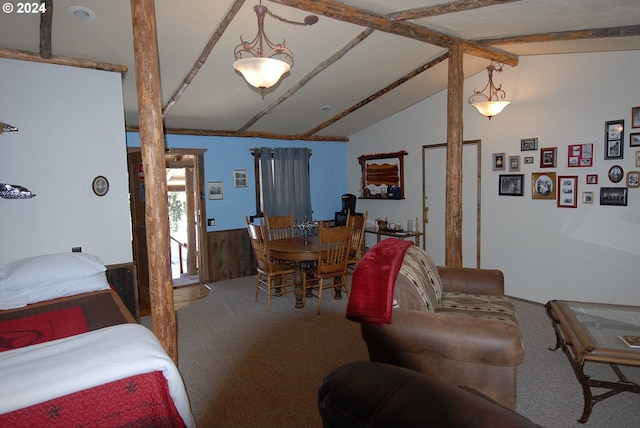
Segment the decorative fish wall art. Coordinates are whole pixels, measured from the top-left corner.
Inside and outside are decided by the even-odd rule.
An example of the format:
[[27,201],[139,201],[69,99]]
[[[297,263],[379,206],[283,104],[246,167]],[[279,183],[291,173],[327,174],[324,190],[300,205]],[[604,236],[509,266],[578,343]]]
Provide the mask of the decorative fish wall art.
[[7,124],[3,122],[0,122],[0,134],[4,133],[5,132],[17,132],[18,130],[18,128],[14,126]]
[[0,197],[6,199],[29,199],[35,197],[36,195],[23,186],[1,183],[0,184]]

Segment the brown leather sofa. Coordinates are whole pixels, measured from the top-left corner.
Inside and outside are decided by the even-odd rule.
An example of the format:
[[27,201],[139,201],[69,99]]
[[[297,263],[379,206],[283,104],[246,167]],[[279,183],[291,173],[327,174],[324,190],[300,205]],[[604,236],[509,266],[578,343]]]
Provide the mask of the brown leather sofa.
[[[480,392],[509,409],[516,409],[517,381],[517,366],[522,362],[524,354],[521,335],[513,305],[504,295],[504,277],[500,270],[463,268],[435,266],[426,253],[418,247],[414,246],[407,250],[395,284],[394,296],[397,302],[393,310],[391,324],[376,325],[365,323],[361,324],[363,338],[367,345],[370,361],[386,363],[407,368],[439,379],[457,386],[469,387]],[[433,282],[441,281],[441,291]]]
[[462,387],[458,387],[411,370],[385,364],[366,362],[355,362],[340,367],[331,371],[322,382],[318,391],[318,408],[325,428],[381,428],[392,427],[415,428],[430,427],[453,428],[526,428],[539,426],[522,416],[499,405],[476,391]]

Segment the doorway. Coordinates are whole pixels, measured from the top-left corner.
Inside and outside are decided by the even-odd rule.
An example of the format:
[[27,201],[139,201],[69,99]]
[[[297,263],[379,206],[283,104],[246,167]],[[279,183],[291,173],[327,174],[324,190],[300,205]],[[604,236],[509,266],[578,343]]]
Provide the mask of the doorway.
[[[174,302],[176,298],[175,291],[192,286],[199,288],[204,285],[204,280],[208,275],[208,260],[206,256],[206,210],[204,196],[204,149],[168,149],[165,154],[166,174],[169,212],[171,264],[174,289]],[[150,303],[148,262],[145,215],[145,183],[141,152],[139,148],[128,150],[128,162],[134,258],[137,268],[141,314]]]
[[[446,186],[447,172],[446,168],[447,144],[427,145],[423,146],[423,196],[424,248],[437,265],[445,265],[446,251],[445,245],[446,211]],[[481,251],[481,140],[463,141],[462,208],[463,215],[462,236],[463,266],[480,268]]]

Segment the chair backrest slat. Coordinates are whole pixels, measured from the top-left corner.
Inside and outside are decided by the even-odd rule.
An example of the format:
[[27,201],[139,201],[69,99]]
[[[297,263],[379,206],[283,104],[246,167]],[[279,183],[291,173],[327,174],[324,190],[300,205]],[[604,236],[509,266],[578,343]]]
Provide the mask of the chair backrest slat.
[[320,274],[334,273],[340,273],[346,270],[352,236],[352,226],[343,226],[327,228],[321,224],[319,230],[318,265],[318,270]]
[[280,239],[293,237],[295,233],[293,215],[291,210],[288,216],[269,216],[267,212],[264,213],[265,217],[267,234],[266,235],[268,240]]

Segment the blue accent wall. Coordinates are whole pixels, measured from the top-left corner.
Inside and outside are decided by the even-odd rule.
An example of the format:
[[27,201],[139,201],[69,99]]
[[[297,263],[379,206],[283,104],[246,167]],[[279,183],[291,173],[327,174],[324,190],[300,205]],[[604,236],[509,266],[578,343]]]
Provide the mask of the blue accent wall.
[[[165,136],[166,148],[208,149],[204,155],[205,168],[204,172],[205,188],[209,181],[223,181],[223,200],[206,200],[206,218],[215,218],[215,226],[206,228],[210,231],[245,228],[245,216],[255,215],[255,181],[253,157],[249,149],[260,147],[308,147],[313,151],[310,160],[311,195],[314,218],[321,220],[333,220],[335,211],[341,210],[341,195],[347,192],[346,142],[328,142],[276,140],[253,138],[176,135],[170,134]],[[233,173],[235,169],[247,169],[249,187],[234,188]],[[127,147],[140,147],[139,133],[127,132]]]

